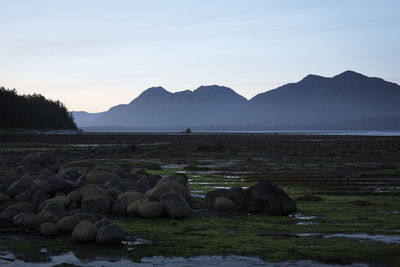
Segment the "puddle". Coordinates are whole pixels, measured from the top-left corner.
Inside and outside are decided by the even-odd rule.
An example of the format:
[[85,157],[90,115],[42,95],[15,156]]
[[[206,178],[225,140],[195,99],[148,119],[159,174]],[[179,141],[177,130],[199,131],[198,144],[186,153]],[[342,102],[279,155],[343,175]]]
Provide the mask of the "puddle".
[[295,214],[289,215],[289,217],[293,217],[301,220],[310,220],[318,218],[318,216],[306,216],[302,214],[299,213]]
[[363,233],[349,234],[342,233],[332,234],[310,233],[299,233],[301,234],[297,234],[297,236],[302,237],[321,237],[325,238],[342,237],[354,239],[368,240],[388,244],[400,244],[400,235],[371,235]]

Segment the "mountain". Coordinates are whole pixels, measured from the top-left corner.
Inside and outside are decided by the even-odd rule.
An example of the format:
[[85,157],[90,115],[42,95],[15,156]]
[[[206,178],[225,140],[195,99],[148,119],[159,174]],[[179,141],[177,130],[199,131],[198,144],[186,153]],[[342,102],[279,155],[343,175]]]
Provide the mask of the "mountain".
[[368,77],[352,71],[346,71],[331,78],[314,75],[309,75],[297,83],[291,83],[257,95],[249,101],[229,88],[215,85],[209,86],[202,86],[193,91],[188,90],[175,93],[171,93],[161,87],[153,87],[148,89],[128,104],[118,105],[103,113],[92,114],[86,115],[85,120],[77,120],[79,127],[92,126],[135,127],[130,129],[145,129],[152,130],[192,128],[206,130],[311,130],[400,129],[400,85],[378,78]]

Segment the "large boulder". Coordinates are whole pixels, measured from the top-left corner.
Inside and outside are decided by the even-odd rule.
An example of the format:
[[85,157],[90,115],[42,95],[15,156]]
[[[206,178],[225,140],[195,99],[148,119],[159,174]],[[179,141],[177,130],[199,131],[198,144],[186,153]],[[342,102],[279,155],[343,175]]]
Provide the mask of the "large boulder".
[[60,219],[57,223],[57,228],[58,226],[59,231],[64,232],[72,232],[76,225],[80,222],[80,218],[76,215],[70,215],[72,216],[67,216]]
[[7,195],[3,193],[0,193],[0,206],[7,202],[8,202],[13,200]]
[[61,196],[57,196],[53,198],[51,198],[45,201],[45,203],[58,202],[63,204],[66,208],[70,205],[71,201],[67,196],[65,196],[59,195]]
[[76,181],[81,175],[82,169],[81,172],[77,171],[81,168],[71,167],[70,167],[68,168],[62,169],[57,173],[56,177],[59,178],[68,180],[72,181]]
[[33,180],[34,180],[31,176],[25,175],[18,180],[12,183],[8,188],[6,194],[9,196],[14,197],[20,194],[31,190],[33,184]]
[[96,216],[94,214],[87,212],[86,212],[80,211],[82,212],[78,212],[74,214],[80,218],[80,221],[87,220],[93,223],[95,223],[97,220]]
[[97,234],[96,241],[101,244],[106,244],[119,243],[126,238],[127,234],[127,231],[121,226],[117,224],[113,223],[101,226],[97,232]]
[[128,205],[133,202],[141,198],[143,198],[143,194],[139,192],[133,191],[129,191],[127,192],[122,193],[116,198],[122,200]]
[[157,185],[167,182],[174,182],[179,184],[185,187],[187,187],[188,184],[187,179],[187,175],[186,177],[182,175],[176,174],[172,175],[170,175],[162,178],[158,181]]
[[41,189],[37,190],[32,194],[32,203],[36,205],[39,205],[47,200],[50,196],[45,190]]
[[46,203],[43,208],[42,211],[47,211],[58,217],[65,211],[65,207],[63,203],[59,202],[48,202],[50,203]]
[[14,197],[14,200],[18,202],[28,202],[28,203],[32,202],[32,196],[31,192],[27,191],[24,192],[19,194]]
[[137,214],[142,217],[145,218],[157,218],[161,216],[163,212],[163,205],[156,201],[152,201],[152,202],[145,203],[137,207]]
[[247,189],[242,191],[239,195],[237,199],[240,209],[248,212],[255,213],[267,213],[272,215],[285,216],[296,212],[297,208],[295,202],[289,197],[285,191],[281,189],[274,183],[270,181],[262,181]]
[[58,192],[62,192],[66,194],[67,194],[72,191],[77,187],[77,184],[71,181],[63,179],[58,177],[53,177],[55,178],[50,178],[46,180],[45,189],[48,193],[53,194],[57,193]]
[[72,237],[75,241],[80,242],[90,242],[95,241],[96,237],[97,230],[96,226],[92,222],[85,220],[83,220],[77,224],[73,230],[72,235]]
[[133,188],[134,190],[139,192],[144,193],[154,187],[158,183],[161,178],[160,176],[152,175],[149,175],[145,176],[141,176],[136,182]]
[[119,176],[112,172],[93,170],[92,169],[87,175],[85,179],[85,184],[99,184],[103,185],[105,183],[109,180],[114,179],[119,179]]
[[190,212],[190,207],[185,198],[183,197],[179,194],[175,192],[167,192],[162,195],[160,199],[160,202],[164,207],[169,217],[174,218],[178,218],[187,216]]
[[7,227],[12,225],[12,221],[14,217],[18,214],[18,212],[14,210],[6,210],[0,213],[0,227]]
[[100,214],[104,214],[108,213],[111,207],[111,201],[109,197],[104,195],[95,194],[91,194],[91,195],[86,196],[82,199],[81,203],[81,207],[85,210],[91,213]]
[[41,224],[40,223],[39,229],[41,234],[47,236],[57,235],[58,233],[58,229],[56,225],[57,224],[51,223],[46,222]]
[[150,200],[155,201],[159,201],[161,196],[165,193],[170,192],[176,192],[178,193],[186,199],[186,201],[190,203],[191,199],[189,190],[185,187],[177,183],[173,182],[166,182],[156,186],[148,191],[146,193]]
[[22,212],[20,213],[19,213],[12,218],[12,221],[13,225],[18,226],[23,226],[23,222],[25,219],[26,218],[35,214],[31,213],[32,212]]
[[127,208],[126,213],[130,216],[136,216],[137,214],[137,208],[141,205],[150,202],[149,200],[145,198],[141,198],[129,204]]
[[126,214],[126,206],[125,201],[121,199],[116,199],[118,200],[114,200],[112,205],[110,213],[114,215],[123,216],[127,215]]
[[238,210],[238,207],[234,202],[227,198],[223,197],[217,197],[215,200],[214,206],[213,209],[217,211],[230,212],[234,212]]
[[69,198],[72,203],[80,203],[83,197],[83,194],[79,191],[70,191],[72,192],[68,193],[67,197]]
[[18,212],[18,213],[21,212],[25,211],[30,212],[34,212],[36,210],[36,206],[34,204],[26,202],[20,202],[7,206],[6,210],[14,210]]
[[43,216],[39,215],[33,215],[26,217],[23,221],[23,227],[30,230],[34,230],[38,228],[45,220]]
[[215,200],[219,197],[223,197],[230,200],[235,203],[236,203],[236,199],[239,194],[237,189],[216,189],[206,193],[205,200],[205,202],[206,208],[210,209],[214,209]]

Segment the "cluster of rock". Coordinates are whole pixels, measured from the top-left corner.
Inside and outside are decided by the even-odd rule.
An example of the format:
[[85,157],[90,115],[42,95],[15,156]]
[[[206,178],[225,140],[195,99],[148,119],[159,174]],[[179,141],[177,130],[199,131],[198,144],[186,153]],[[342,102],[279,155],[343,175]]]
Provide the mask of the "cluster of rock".
[[73,161],[62,164],[57,162],[51,154],[46,152],[39,152],[26,155],[20,166],[11,170],[7,174],[0,177],[0,227],[18,226],[28,230],[40,231],[42,235],[56,235],[61,232],[71,232],[74,240],[81,242],[87,242],[96,241],[101,244],[107,244],[121,241],[128,235],[124,228],[107,218],[111,216],[139,216],[145,218],[156,218],[162,216],[168,216],[172,218],[186,217],[189,213],[191,199],[186,175],[173,175],[162,177],[148,174],[143,170],[131,172],[131,165],[125,165],[114,166],[108,165],[100,165],[95,161],[89,160]]
[[243,189],[239,187],[234,187],[230,189],[218,189],[208,192],[205,197],[205,201],[207,208],[217,211],[228,212],[234,212],[239,211],[251,213],[265,213],[280,216],[286,216],[296,212],[297,208],[295,202],[289,197],[285,191],[281,189],[274,183],[270,181],[261,181],[247,189]]

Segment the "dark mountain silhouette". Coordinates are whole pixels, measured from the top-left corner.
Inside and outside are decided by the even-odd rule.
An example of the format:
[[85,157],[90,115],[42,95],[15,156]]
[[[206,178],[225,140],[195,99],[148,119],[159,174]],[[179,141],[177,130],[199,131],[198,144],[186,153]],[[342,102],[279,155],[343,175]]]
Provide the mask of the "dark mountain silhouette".
[[331,78],[314,75],[309,75],[297,83],[291,83],[258,95],[248,101],[229,88],[220,86],[202,86],[192,92],[188,90],[175,93],[168,92],[162,87],[149,88],[138,97],[128,104],[115,106],[103,114],[95,114],[86,119],[86,124],[81,123],[75,114],[79,126],[103,126],[136,127],[133,129],[142,129],[157,130],[189,127],[206,130],[333,130],[360,129],[400,129],[400,85],[377,78],[373,78],[351,71],[347,71]]
[[18,95],[15,89],[13,90],[8,90],[3,87],[0,87],[0,128],[9,128],[47,130],[56,130],[60,129],[71,130],[77,130],[77,126],[74,122],[72,115],[62,103],[58,101],[51,101],[39,94],[27,95]]

